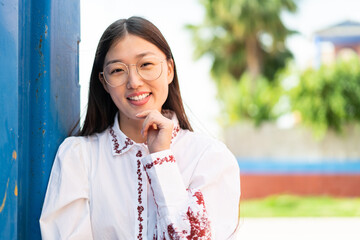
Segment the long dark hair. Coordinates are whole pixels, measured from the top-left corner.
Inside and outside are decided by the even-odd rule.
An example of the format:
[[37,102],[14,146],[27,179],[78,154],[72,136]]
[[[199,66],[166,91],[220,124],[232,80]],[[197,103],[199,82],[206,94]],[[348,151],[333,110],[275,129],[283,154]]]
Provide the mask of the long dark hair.
[[105,57],[110,47],[117,41],[122,38],[127,34],[135,35],[144,39],[158,47],[166,56],[167,60],[173,59],[174,63],[174,79],[169,85],[169,90],[167,98],[162,108],[174,111],[178,118],[180,127],[192,131],[192,129],[185,112],[181,96],[175,64],[170,47],[158,28],[149,21],[140,17],[130,17],[132,18],[118,20],[113,23],[106,29],[101,38],[98,45],[94,61],[90,79],[88,102],[88,106],[84,125],[77,135],[82,136],[86,136],[101,132],[113,124],[115,115],[118,111],[118,109],[107,92],[106,92],[99,79],[99,72],[103,72],[103,66]]

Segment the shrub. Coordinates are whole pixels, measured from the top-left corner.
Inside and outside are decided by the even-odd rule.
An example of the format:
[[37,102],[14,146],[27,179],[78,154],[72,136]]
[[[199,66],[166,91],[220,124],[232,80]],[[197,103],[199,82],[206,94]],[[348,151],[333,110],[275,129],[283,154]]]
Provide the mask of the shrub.
[[278,116],[273,110],[281,95],[281,89],[276,82],[270,81],[263,77],[259,77],[253,80],[248,74],[244,73],[239,81],[231,81],[226,87],[221,89],[220,93],[220,97],[224,105],[223,108],[227,117],[227,123],[233,123],[238,121],[247,120],[254,121],[255,125],[259,126],[262,122],[275,120]]
[[290,91],[290,98],[293,111],[300,111],[302,120],[305,125],[309,126],[314,130],[315,136],[320,137],[324,135],[326,131],[330,128],[340,133],[345,124],[360,121],[360,62],[357,57],[349,60],[340,60],[333,65],[320,67],[318,70],[308,69],[300,75],[300,80],[298,85]]

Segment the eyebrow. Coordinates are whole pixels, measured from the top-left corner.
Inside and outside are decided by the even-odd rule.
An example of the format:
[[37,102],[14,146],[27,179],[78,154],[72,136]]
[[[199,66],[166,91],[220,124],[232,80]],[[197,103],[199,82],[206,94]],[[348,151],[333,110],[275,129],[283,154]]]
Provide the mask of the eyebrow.
[[[136,56],[134,57],[138,59],[148,55],[155,55],[154,53],[150,51],[147,51],[136,55]],[[115,59],[111,60],[107,62],[106,61],[105,67],[111,64],[119,62],[123,63],[124,62],[120,59]]]

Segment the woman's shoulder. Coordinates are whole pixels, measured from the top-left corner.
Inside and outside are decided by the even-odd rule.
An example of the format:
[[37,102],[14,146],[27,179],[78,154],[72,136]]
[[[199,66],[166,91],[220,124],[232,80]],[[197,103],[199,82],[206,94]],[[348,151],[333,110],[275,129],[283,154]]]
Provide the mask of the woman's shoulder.
[[81,145],[86,145],[88,144],[95,139],[94,136],[68,136],[70,137],[66,137],[60,145],[59,148],[63,148],[74,147]]
[[71,152],[76,153],[87,151],[91,150],[91,147],[97,143],[104,133],[99,133],[101,134],[95,134],[88,136],[72,136],[66,137],[60,145],[58,149],[58,155]]
[[92,165],[91,161],[94,149],[97,147],[97,143],[99,140],[99,136],[97,134],[89,136],[72,136],[65,138],[59,147],[54,161],[55,171],[59,171],[62,169],[84,169],[85,173],[89,173]]

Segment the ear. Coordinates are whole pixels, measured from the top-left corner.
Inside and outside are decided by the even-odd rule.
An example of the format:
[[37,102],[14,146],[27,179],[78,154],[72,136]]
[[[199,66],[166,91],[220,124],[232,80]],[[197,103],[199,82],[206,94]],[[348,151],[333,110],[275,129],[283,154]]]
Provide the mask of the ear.
[[171,59],[167,61],[167,76],[168,84],[169,84],[173,81],[174,77],[174,64],[173,59]]
[[105,74],[103,72],[99,72],[99,79],[103,86],[105,90],[105,91],[109,93],[108,87],[105,80],[103,75]]

